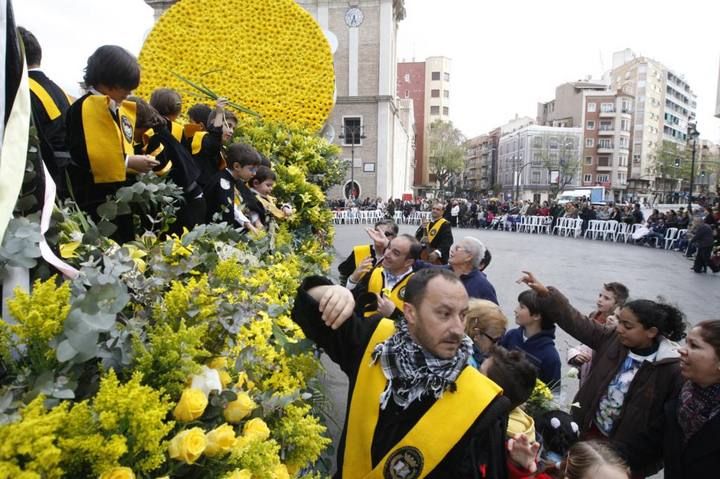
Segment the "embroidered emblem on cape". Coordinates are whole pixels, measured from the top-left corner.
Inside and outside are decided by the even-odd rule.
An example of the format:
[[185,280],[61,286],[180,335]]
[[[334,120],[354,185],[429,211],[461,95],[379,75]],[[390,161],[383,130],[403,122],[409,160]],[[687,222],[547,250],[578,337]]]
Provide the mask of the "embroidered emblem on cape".
[[230,181],[224,178],[221,178],[220,181],[220,185],[223,190],[229,190],[231,187]]
[[398,297],[402,300],[404,301],[405,297],[406,289],[406,287],[402,287],[399,291],[398,293]]
[[437,233],[437,229],[433,228],[430,232],[431,235],[435,235]]
[[417,448],[409,446],[401,447],[391,455],[386,462],[383,473],[384,479],[415,479],[419,477],[424,465],[424,459],[421,452]]
[[128,142],[133,142],[133,136],[134,130],[132,124],[128,118],[124,116],[121,116],[121,121],[120,121],[123,133],[125,137]]

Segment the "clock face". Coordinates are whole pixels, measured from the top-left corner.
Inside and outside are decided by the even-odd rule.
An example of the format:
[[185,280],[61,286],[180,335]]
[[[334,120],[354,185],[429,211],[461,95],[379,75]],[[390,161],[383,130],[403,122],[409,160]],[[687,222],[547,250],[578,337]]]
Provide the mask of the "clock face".
[[362,23],[364,19],[364,15],[362,11],[357,7],[352,7],[347,10],[345,16],[345,20],[346,24],[350,27],[359,27]]

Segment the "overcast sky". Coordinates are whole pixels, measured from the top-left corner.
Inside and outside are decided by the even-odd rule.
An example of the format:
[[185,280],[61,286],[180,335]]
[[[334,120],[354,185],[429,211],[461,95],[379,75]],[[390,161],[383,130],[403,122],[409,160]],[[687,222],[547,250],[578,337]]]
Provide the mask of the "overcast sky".
[[[720,55],[720,3],[716,0],[603,0],[595,2],[560,0],[529,1],[511,0],[485,2],[477,0],[406,0],[407,18],[400,23],[398,58],[422,60],[428,56],[442,55],[452,58],[451,97],[451,119],[468,137],[484,133],[517,115],[536,117],[536,102],[552,100],[556,85],[590,76],[597,78],[611,66],[613,52],[626,48],[655,59],[684,76],[698,96],[698,128],[704,137],[720,143],[720,119],[714,118]],[[64,87],[75,94],[87,57],[101,44],[118,44],[137,54],[153,22],[152,9],[139,0],[13,0],[17,22],[36,33],[44,49],[43,69]]]

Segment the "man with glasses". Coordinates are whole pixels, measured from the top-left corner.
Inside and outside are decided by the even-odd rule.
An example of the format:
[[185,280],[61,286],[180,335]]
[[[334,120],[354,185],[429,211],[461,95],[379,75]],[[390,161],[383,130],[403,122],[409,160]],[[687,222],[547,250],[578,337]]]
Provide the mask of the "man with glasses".
[[465,237],[450,248],[448,264],[451,270],[459,276],[470,298],[486,299],[498,305],[496,293],[494,288],[485,275],[480,269],[486,253],[486,249],[483,243],[474,237]]
[[421,245],[412,235],[402,234],[390,241],[381,262],[368,273],[361,276],[358,269],[349,276],[346,287],[354,293],[357,314],[369,318],[379,316],[398,320],[402,316],[405,294],[405,288],[413,273],[413,265],[418,258],[421,250]]
[[378,258],[382,258],[386,247],[387,243],[398,235],[399,229],[398,225],[392,220],[388,219],[384,219],[375,223],[373,232],[378,232],[382,234],[382,241],[373,240],[373,244],[364,244],[355,246],[352,252],[338,267],[338,271],[340,275],[339,280],[341,285],[345,286],[347,282],[347,278],[360,267],[366,258],[371,258],[369,265],[361,270],[360,279],[365,272],[376,265]]
[[423,249],[423,259],[435,264],[447,264],[449,255],[450,248],[454,241],[451,224],[447,220],[443,218],[444,208],[442,202],[436,202],[432,204],[431,215],[431,221],[422,224],[417,230],[415,235],[416,239],[422,243]]

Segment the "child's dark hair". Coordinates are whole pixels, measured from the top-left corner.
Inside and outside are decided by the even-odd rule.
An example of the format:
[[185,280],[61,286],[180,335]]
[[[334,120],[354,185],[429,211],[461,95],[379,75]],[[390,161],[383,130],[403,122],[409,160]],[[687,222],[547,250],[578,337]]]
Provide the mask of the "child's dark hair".
[[621,283],[617,282],[611,282],[603,285],[604,289],[614,294],[616,306],[623,306],[627,300],[629,296],[629,291],[627,287]]
[[152,107],[156,109],[159,114],[165,117],[176,116],[181,113],[182,103],[182,98],[176,91],[168,88],[158,88],[152,92],[149,103]]
[[491,379],[503,389],[503,395],[509,399],[511,403],[511,408],[515,408],[526,402],[531,395],[536,383],[538,371],[534,365],[530,362],[522,351],[518,350],[509,351],[502,347],[496,345],[490,352],[486,361],[491,360],[486,372],[487,377]]
[[212,110],[208,105],[199,103],[194,105],[188,109],[187,113],[190,120],[196,123],[200,123],[205,127],[207,127],[209,117]]
[[128,90],[134,90],[140,84],[140,67],[136,58],[130,53],[122,47],[114,45],[105,45],[98,48],[88,59],[87,65],[85,69],[84,82],[87,87],[96,87],[101,85],[110,88],[114,88],[118,87]]
[[527,308],[531,315],[541,315],[541,329],[551,329],[554,325],[553,321],[543,316],[539,305],[537,293],[533,290],[525,290],[519,294],[518,299],[519,303]]
[[488,248],[486,248],[485,251],[484,256],[480,263],[480,268],[479,266],[480,271],[483,271],[488,267],[492,260],[492,256]]
[[237,163],[241,168],[247,166],[256,166],[260,164],[260,157],[257,151],[252,147],[250,145],[238,143],[234,143],[227,149],[227,159],[228,167],[230,168]]
[[[232,121],[237,124],[238,121],[236,115],[231,111],[227,110],[223,110],[225,121]],[[216,109],[215,109],[210,112],[207,121],[208,125],[212,124],[217,116],[220,112]]]
[[684,314],[678,309],[671,305],[650,300],[641,299],[628,302],[624,307],[630,309],[645,329],[649,329],[653,327],[657,328],[659,334],[672,341],[679,341],[685,338],[686,324],[684,320]]
[[18,26],[18,30],[20,34],[24,46],[26,58],[26,62],[28,66],[35,66],[41,64],[42,56],[42,49],[36,37],[29,31],[22,26]]
[[250,181],[250,185],[254,188],[256,184],[260,184],[267,180],[271,180],[275,181],[276,177],[275,173],[269,168],[265,166],[260,165],[257,169],[254,177]]
[[149,104],[142,98],[134,96],[129,96],[126,101],[131,101],[136,103],[136,117],[135,128],[154,128],[166,124],[166,121],[154,107]]

